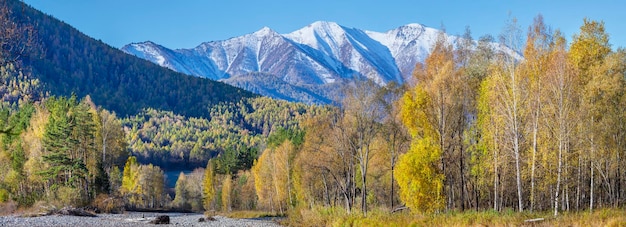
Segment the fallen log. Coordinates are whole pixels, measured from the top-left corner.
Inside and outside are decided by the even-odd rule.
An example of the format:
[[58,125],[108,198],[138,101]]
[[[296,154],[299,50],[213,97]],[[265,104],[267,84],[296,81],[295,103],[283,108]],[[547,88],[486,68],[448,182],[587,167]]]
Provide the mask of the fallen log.
[[523,222],[525,222],[529,223],[536,222],[544,221],[546,219],[542,218],[536,218],[534,219],[528,219]]
[[63,215],[72,216],[91,217],[96,217],[98,216],[81,208],[65,207],[59,210],[54,210],[49,213],[49,215]]

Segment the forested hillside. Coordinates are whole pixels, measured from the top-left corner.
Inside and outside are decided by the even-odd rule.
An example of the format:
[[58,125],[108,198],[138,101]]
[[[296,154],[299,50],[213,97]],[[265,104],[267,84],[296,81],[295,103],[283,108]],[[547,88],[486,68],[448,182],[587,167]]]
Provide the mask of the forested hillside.
[[[250,168],[271,132],[298,128],[300,118],[330,110],[326,107],[312,106],[258,97],[252,94],[221,83],[179,74],[120,52],[100,42],[95,41],[63,23],[15,1],[3,2],[0,13],[2,45],[0,75],[1,83],[0,122],[0,167],[6,174],[0,180],[0,202],[15,202],[20,206],[29,206],[39,201],[56,205],[88,205],[95,201],[102,209],[170,207],[171,200],[164,185],[164,168],[187,170],[205,166],[209,158],[215,158],[217,173],[227,173]],[[121,120],[116,113],[123,113]]]
[[21,59],[24,64],[41,83],[43,89],[52,95],[67,96],[75,94],[81,98],[89,94],[95,103],[122,116],[126,116],[139,113],[143,108],[152,108],[169,111],[188,116],[201,117],[208,117],[208,107],[221,102],[237,102],[243,98],[255,96],[252,93],[218,82],[180,74],[127,54],[102,42],[89,37],[69,25],[42,13],[16,0],[4,1],[12,13],[9,17],[19,27],[33,27],[28,37],[37,43],[37,47],[21,53]]
[[257,154],[259,149],[265,147],[266,139],[271,133],[281,129],[292,130],[300,128],[299,122],[308,117],[329,111],[333,108],[320,106],[311,106],[299,103],[294,103],[262,97],[245,99],[237,103],[224,103],[212,106],[209,111],[211,117],[207,119],[181,116],[170,112],[148,109],[143,111],[139,114],[122,120],[126,133],[129,147],[140,163],[150,163],[171,169],[185,169],[190,170],[196,167],[204,167],[210,158],[218,158],[222,167],[221,172],[235,172],[240,169],[249,169]]

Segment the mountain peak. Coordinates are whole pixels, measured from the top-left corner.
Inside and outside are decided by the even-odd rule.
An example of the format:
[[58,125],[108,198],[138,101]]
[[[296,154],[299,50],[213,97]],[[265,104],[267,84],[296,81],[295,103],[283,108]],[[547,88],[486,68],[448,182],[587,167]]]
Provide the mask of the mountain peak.
[[[135,55],[180,72],[219,80],[249,89],[264,88],[260,92],[270,96],[313,103],[326,103],[339,93],[340,84],[349,82],[356,75],[366,77],[381,85],[393,81],[401,84],[411,76],[416,64],[424,60],[437,40],[439,30],[416,23],[411,23],[383,32],[375,32],[342,26],[334,22],[324,21],[316,21],[290,33],[279,34],[266,26],[255,32],[221,41],[212,41],[202,44],[199,48],[172,50],[156,45],[141,45],[137,48],[125,49],[127,53]],[[253,72],[259,72],[274,76],[281,83],[276,83],[255,77]],[[286,83],[294,89],[284,89]],[[447,36],[451,41],[455,36]],[[309,99],[305,97],[318,97]],[[229,79],[236,77],[240,79]]]
[[338,24],[334,22],[320,21],[316,21],[300,29],[285,35],[288,38],[297,42],[305,44],[316,47],[319,45],[321,41],[331,43],[343,42],[340,40],[343,40],[346,32],[343,27]]
[[412,28],[423,29],[425,26],[421,24],[417,23],[411,23],[407,24],[400,27]]
[[340,28],[340,25],[334,22],[326,21],[316,21],[306,26],[309,27],[335,27],[339,26]]
[[264,26],[264,27],[257,31],[253,33],[254,35],[259,36],[265,36],[269,34],[276,33],[275,31],[274,31],[270,28],[266,26]]
[[344,30],[342,26],[334,22],[322,21],[316,21],[298,30],[291,33],[292,34],[297,34],[298,36],[302,35],[323,34],[340,34],[344,32]]

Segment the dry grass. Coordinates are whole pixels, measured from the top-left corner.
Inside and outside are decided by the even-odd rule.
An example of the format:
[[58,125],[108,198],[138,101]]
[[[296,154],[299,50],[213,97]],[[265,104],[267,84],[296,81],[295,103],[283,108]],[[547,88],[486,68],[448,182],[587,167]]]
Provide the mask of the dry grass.
[[243,211],[235,211],[223,213],[219,213],[225,217],[241,219],[254,218],[276,217],[283,217],[285,216],[277,213],[266,212],[264,211],[258,211],[247,210]]
[[16,203],[12,201],[7,201],[9,202],[4,202],[0,203],[0,216],[10,215],[11,214],[17,210],[17,203]]
[[92,202],[92,206],[96,208],[99,212],[106,213],[123,213],[124,211],[124,203],[122,199],[117,197],[111,196],[105,194],[101,194],[96,197],[96,199]]
[[[384,209],[375,209],[371,211],[365,216],[359,212],[353,212],[349,214],[341,208],[317,207],[313,209],[296,209],[290,213],[288,217],[283,224],[291,226],[626,226],[626,210],[620,209],[603,209],[592,212],[587,211],[564,213],[556,217],[549,212],[525,212],[519,213],[512,210],[508,210],[500,212],[490,211],[479,211],[453,212],[425,215],[412,214],[407,212],[390,214],[388,210]],[[537,218],[543,218],[543,220],[532,222],[525,221]]]

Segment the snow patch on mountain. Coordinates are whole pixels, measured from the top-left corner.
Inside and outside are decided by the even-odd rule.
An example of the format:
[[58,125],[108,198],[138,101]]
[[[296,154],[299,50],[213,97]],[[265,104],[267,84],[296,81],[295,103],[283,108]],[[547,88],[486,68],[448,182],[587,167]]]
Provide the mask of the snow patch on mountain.
[[[220,81],[252,90],[261,94],[288,100],[312,103],[328,103],[344,84],[356,78],[369,78],[381,86],[393,81],[402,84],[410,78],[416,64],[423,61],[429,54],[439,35],[445,35],[449,42],[454,43],[460,38],[444,34],[439,30],[415,23],[406,25],[384,32],[377,32],[345,27],[333,22],[318,21],[287,34],[279,34],[268,27],[264,27],[255,32],[226,40],[205,42],[194,48],[172,50],[151,42],[133,43],[122,47],[123,51],[179,72]],[[492,47],[521,59],[520,55],[502,45],[493,43]]]

